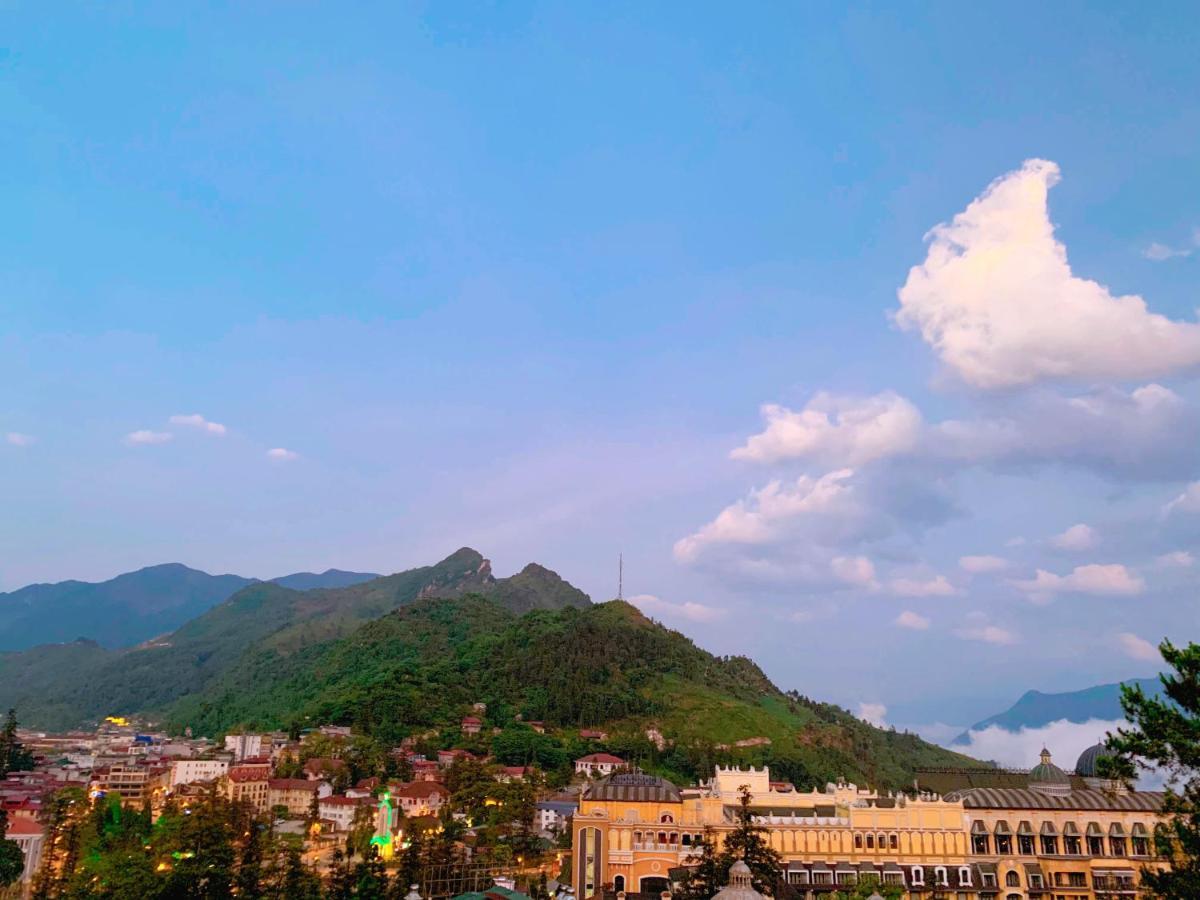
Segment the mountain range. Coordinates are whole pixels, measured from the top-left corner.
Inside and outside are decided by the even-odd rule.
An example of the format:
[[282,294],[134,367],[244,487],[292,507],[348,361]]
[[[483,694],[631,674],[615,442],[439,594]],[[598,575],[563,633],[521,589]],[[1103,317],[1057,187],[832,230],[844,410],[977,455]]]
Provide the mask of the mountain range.
[[[969,731],[981,731],[993,725],[1014,732],[1026,728],[1037,728],[1062,720],[1075,723],[1082,723],[1093,720],[1114,721],[1125,718],[1120,703],[1121,683],[1110,683],[1069,692],[1047,693],[1035,690],[1027,691],[1007,710],[979,721],[954,739],[953,745],[966,745],[970,742]],[[1163,688],[1158,678],[1131,679],[1123,684],[1140,686],[1149,696],[1157,696]]]
[[476,703],[487,703],[489,722],[499,727],[518,718],[543,720],[556,738],[584,725],[635,736],[655,727],[667,740],[675,772],[700,772],[714,760],[767,763],[786,776],[814,783],[843,776],[888,786],[908,784],[917,766],[964,765],[973,761],[908,734],[877,729],[844,710],[778,689],[753,662],[743,657],[717,658],[621,601],[593,604],[588,596],[542,565],[531,564],[509,578],[496,578],[483,555],[465,547],[438,563],[341,587],[321,587],[300,591],[272,581],[249,583],[172,632],[134,647],[110,649],[89,638],[0,654],[0,708],[15,706],[23,723],[42,728],[74,727],[114,714],[144,714],[171,728],[215,736],[237,727],[285,727],[317,722],[346,724],[389,741],[429,727],[456,734],[458,719]]
[[[19,650],[43,644],[69,641],[82,636],[111,649],[132,646],[172,630],[259,580],[232,574],[212,575],[175,562],[143,568],[99,583],[72,580],[49,584],[34,584],[0,595],[0,650]],[[380,577],[376,575],[330,569],[322,573],[301,572],[276,578],[272,582],[296,590],[345,587]]]

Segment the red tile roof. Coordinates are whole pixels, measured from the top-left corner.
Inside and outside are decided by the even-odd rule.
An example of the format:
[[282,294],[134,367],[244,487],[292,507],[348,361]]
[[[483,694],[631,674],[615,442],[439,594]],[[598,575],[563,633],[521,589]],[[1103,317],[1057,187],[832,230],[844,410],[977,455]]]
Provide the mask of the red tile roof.
[[605,763],[619,765],[624,765],[625,761],[619,757],[606,753],[600,752],[587,755],[575,761],[577,762],[594,763]]
[[303,790],[316,793],[319,786],[317,782],[311,781],[304,779],[294,779],[283,778],[279,779],[270,779],[268,783],[269,789],[280,791]]
[[7,836],[12,837],[38,835],[43,833],[43,829],[37,823],[26,818],[12,818],[8,820],[7,832]]

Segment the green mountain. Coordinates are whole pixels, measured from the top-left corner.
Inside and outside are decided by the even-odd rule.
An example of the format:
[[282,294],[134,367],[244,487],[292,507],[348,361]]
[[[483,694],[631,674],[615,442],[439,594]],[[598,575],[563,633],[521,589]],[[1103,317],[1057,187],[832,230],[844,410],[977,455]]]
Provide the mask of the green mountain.
[[[1120,704],[1121,683],[1111,683],[1069,692],[1051,693],[1029,690],[1004,712],[983,719],[955,738],[954,744],[964,745],[969,743],[969,732],[982,730],[994,725],[1009,731],[1041,727],[1056,721],[1064,720],[1075,723],[1082,723],[1092,720],[1114,721],[1125,717]],[[1158,678],[1131,679],[1124,684],[1141,686],[1148,696],[1158,696],[1163,688]]]
[[273,583],[295,590],[303,591],[324,588],[341,588],[376,579],[381,576],[376,573],[361,573],[330,568],[321,573],[303,572],[296,573],[272,579]]
[[112,648],[129,646],[178,627],[255,580],[235,575],[213,575],[175,563],[148,567],[98,583],[75,581],[30,585],[9,593],[0,593],[0,650],[17,650],[46,643],[70,641],[82,636]]
[[[288,654],[344,636],[362,624],[426,595],[457,596],[468,590],[495,594],[498,601],[523,609],[529,604],[590,603],[587,597],[545,569],[539,580],[520,576],[496,580],[486,558],[465,547],[439,563],[340,588],[297,591],[269,582],[253,582],[171,633],[126,651],[106,652],[92,644],[85,654],[82,643],[60,648],[39,646],[22,653],[0,653],[0,707],[17,706],[27,724],[50,728],[71,727],[110,715],[162,709],[182,696],[198,692],[234,664],[254,645]],[[43,661],[71,657],[71,666],[55,667]]]
[[[719,760],[771,764],[774,772],[809,784],[843,776],[895,787],[910,784],[914,767],[978,764],[909,735],[875,729],[841,709],[783,693],[749,659],[715,657],[621,601],[517,614],[491,598],[471,594],[451,599],[427,597],[365,624],[341,638],[293,652],[259,644],[204,689],[173,704],[166,713],[171,727],[215,735],[236,726],[280,728],[296,721],[349,724],[391,743],[410,733],[439,728],[444,735],[456,736],[459,718],[476,703],[486,703],[489,724],[512,730],[517,713],[525,720],[542,720],[568,749],[575,728],[601,725],[614,734],[612,747],[677,776],[694,777]],[[652,725],[671,743],[670,749],[656,749],[644,736]]]

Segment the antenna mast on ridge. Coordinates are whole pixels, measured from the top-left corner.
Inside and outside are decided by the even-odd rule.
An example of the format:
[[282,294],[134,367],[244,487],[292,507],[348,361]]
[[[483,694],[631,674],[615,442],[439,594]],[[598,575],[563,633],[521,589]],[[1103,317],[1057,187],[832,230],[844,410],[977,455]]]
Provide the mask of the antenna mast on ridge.
[[623,600],[623,555],[619,553],[618,591],[618,600]]

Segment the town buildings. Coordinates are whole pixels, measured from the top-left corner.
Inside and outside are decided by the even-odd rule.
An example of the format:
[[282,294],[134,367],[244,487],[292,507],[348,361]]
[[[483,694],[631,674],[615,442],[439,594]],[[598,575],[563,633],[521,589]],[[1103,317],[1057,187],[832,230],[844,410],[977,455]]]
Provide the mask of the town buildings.
[[10,818],[5,831],[5,838],[15,842],[24,856],[24,867],[20,881],[31,881],[40,863],[44,838],[43,828],[35,821],[24,817]]
[[310,813],[315,799],[330,795],[331,791],[327,785],[306,779],[282,778],[273,778],[268,781],[268,808],[273,810],[278,807],[284,807],[288,815],[295,817],[304,817]]

